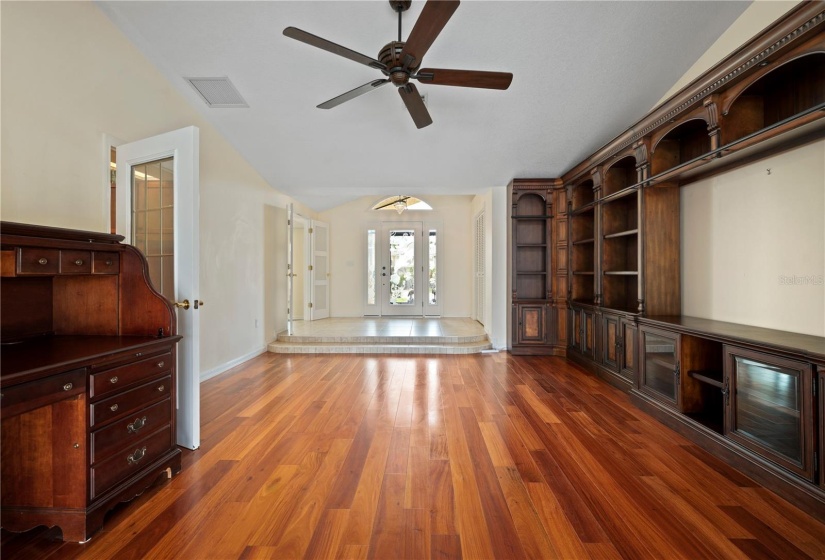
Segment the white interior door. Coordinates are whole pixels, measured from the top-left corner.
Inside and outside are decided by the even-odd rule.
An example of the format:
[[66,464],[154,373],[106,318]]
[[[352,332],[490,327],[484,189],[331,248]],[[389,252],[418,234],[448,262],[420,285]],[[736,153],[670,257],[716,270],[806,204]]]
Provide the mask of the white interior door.
[[485,214],[482,212],[475,217],[474,258],[474,265],[475,319],[483,325],[485,324],[485,312],[484,314],[486,300],[485,293],[486,288],[485,267]]
[[311,262],[310,269],[310,284],[312,292],[310,304],[310,321],[329,317],[330,282],[329,265],[329,224],[315,220],[311,220],[309,230]]
[[[163,263],[173,262],[172,272],[161,264],[160,283],[166,278],[168,299],[178,302],[189,301],[189,308],[177,307],[177,333],[183,336],[177,347],[177,444],[192,449],[199,447],[200,427],[200,410],[199,317],[202,303],[199,299],[199,133],[198,127],[188,127],[157,136],[118,146],[116,154],[117,232],[125,237],[127,243],[133,243],[138,219],[158,220],[164,232],[173,231],[171,243],[165,242],[163,237],[144,245],[144,255],[148,252]],[[150,180],[145,163],[171,159],[171,163],[164,164],[172,169],[174,181],[171,204],[161,195],[156,217],[154,207],[135,215],[135,196],[141,196],[134,182]],[[159,245],[161,250],[157,258],[153,252]],[[153,284],[159,281],[155,273]]]

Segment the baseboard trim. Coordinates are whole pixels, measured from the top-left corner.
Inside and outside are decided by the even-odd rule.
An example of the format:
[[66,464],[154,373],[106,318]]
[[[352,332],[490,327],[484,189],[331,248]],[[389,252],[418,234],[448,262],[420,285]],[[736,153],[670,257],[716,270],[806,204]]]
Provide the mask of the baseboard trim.
[[231,369],[240,364],[264,353],[268,350],[265,344],[264,346],[260,348],[234,359],[224,363],[200,374],[200,382],[203,382],[219,375]]

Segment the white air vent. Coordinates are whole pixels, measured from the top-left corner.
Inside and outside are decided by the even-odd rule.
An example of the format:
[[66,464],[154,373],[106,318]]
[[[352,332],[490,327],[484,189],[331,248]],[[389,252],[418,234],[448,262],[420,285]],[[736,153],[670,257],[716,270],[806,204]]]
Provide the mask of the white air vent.
[[235,87],[227,77],[192,77],[185,78],[205,101],[207,105],[213,108],[248,108],[248,105]]

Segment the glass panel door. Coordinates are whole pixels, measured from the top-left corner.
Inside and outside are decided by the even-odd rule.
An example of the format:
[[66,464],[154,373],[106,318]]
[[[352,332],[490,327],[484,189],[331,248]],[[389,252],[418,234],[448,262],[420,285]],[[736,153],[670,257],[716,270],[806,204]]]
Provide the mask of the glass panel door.
[[647,394],[665,403],[676,406],[678,395],[678,372],[679,368],[678,355],[678,340],[675,335],[673,336],[642,330],[642,349],[644,353],[640,389]]
[[419,316],[423,314],[423,300],[426,294],[423,280],[422,249],[422,223],[410,222],[412,223],[384,223],[382,228],[383,252],[380,272],[381,288],[381,315],[414,315]]
[[156,290],[170,301],[175,301],[174,274],[174,175],[173,158],[168,158],[132,166],[132,240],[134,245],[143,252],[148,262],[151,281]]
[[728,348],[726,361],[731,385],[731,394],[727,435],[760,454],[808,478],[812,477],[811,439],[810,434],[812,402],[811,394],[812,370],[811,365],[764,354],[737,349]]

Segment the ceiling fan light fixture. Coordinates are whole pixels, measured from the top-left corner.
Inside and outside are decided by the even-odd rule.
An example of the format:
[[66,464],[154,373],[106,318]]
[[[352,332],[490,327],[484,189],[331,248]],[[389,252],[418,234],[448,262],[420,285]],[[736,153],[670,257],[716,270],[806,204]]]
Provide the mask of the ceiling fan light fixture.
[[407,204],[405,200],[401,199],[400,199],[395,202],[394,202],[392,206],[397,212],[400,216],[407,208]]

